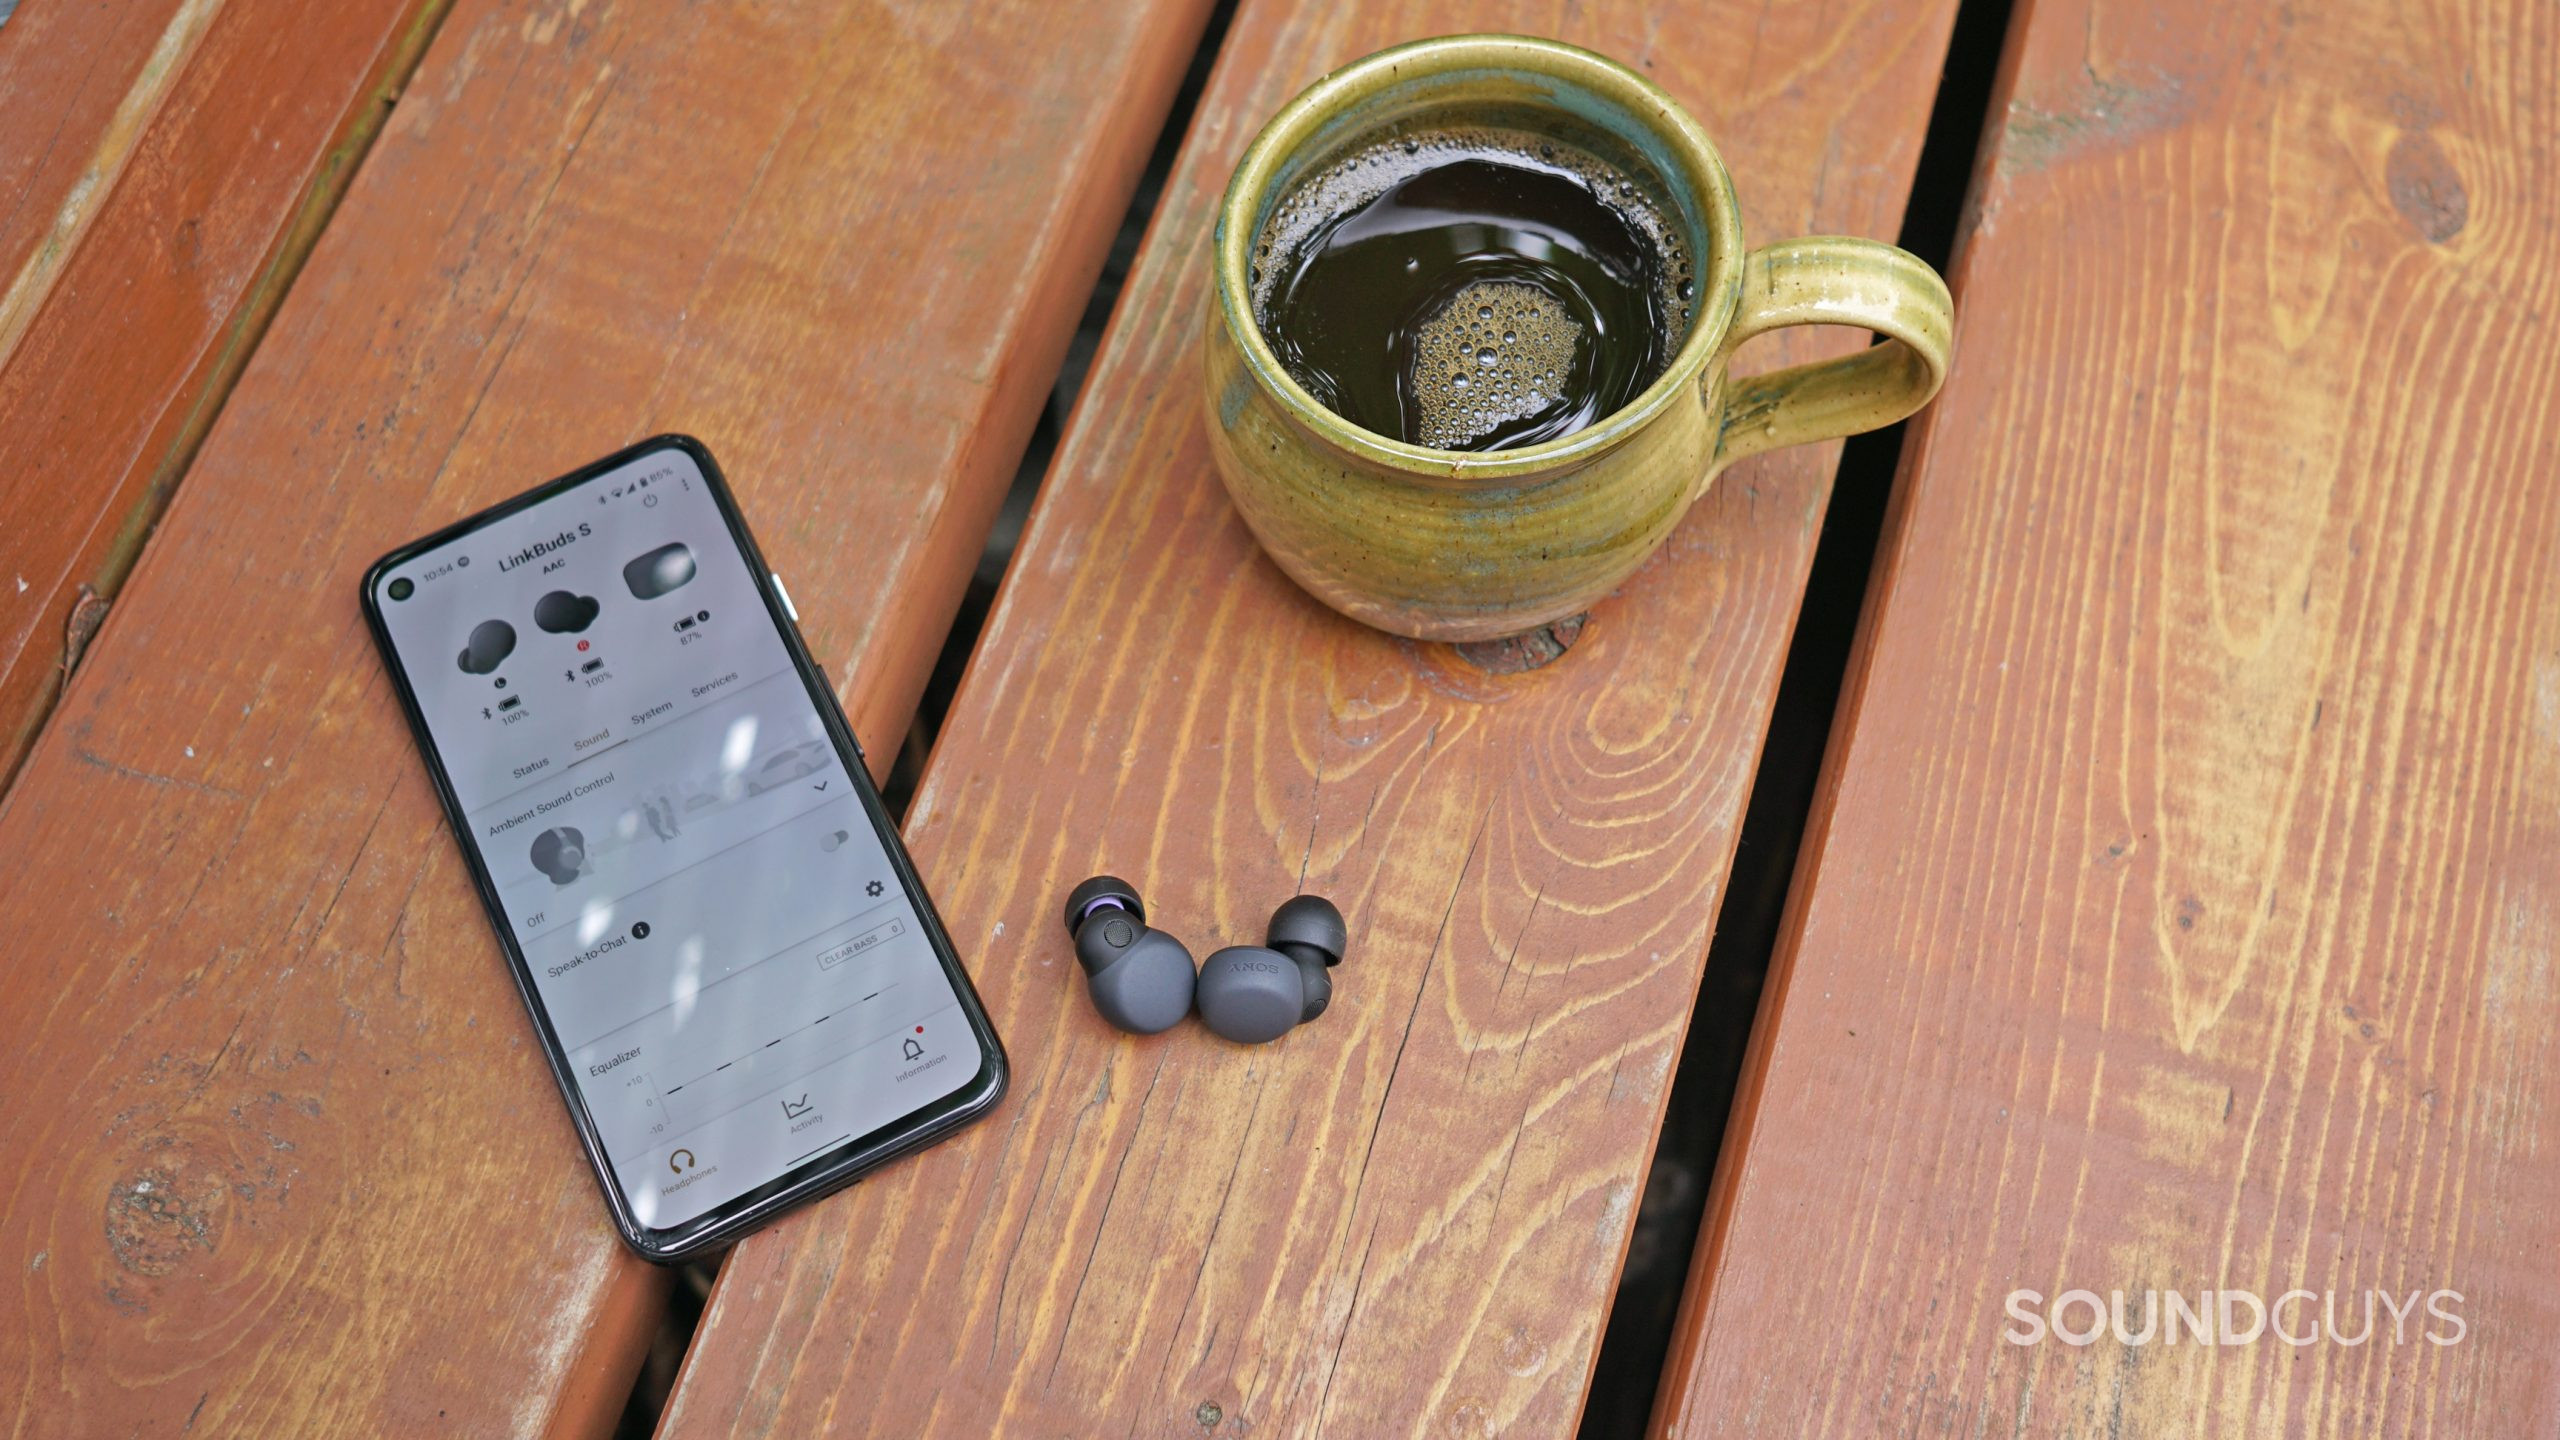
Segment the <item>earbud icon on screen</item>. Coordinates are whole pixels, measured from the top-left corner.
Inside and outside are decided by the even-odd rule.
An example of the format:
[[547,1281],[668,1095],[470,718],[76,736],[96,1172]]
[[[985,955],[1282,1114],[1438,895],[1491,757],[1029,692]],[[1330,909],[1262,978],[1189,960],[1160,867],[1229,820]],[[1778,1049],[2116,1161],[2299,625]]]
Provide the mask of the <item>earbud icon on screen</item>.
[[471,631],[466,647],[459,653],[458,666],[466,673],[478,675],[491,673],[515,648],[516,634],[512,626],[502,620],[493,619],[482,622]]
[[549,633],[562,634],[582,632],[593,623],[600,611],[600,604],[596,599],[564,590],[554,590],[540,597],[534,608],[534,619],[539,628]]

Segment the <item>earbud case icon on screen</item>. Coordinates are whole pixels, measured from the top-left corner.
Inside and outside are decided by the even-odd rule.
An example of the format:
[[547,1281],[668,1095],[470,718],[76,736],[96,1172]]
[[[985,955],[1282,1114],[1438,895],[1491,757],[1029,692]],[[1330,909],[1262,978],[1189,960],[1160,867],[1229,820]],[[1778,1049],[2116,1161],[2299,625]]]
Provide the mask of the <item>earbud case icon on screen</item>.
[[645,601],[670,592],[690,582],[697,572],[694,558],[687,545],[678,542],[659,547],[626,563],[622,574],[633,598]]

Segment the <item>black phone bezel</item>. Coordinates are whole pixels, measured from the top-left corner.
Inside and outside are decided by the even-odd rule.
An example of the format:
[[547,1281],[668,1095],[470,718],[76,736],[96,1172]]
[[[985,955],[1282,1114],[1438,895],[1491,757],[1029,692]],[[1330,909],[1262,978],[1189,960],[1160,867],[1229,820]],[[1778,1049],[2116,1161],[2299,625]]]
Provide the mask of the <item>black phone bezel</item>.
[[[938,1142],[988,1113],[1004,1095],[1010,1074],[1006,1054],[873,781],[840,706],[782,602],[777,576],[756,544],[708,446],[686,434],[664,434],[639,442],[394,549],[366,568],[361,584],[362,609],[446,818],[543,1048],[617,1232],[631,1249],[653,1262],[672,1263],[733,1243],[789,1208],[822,1198],[896,1158]],[[978,1073],[959,1089],[791,1170],[679,1226],[657,1229],[640,1226],[630,1210],[489,873],[476,849],[461,838],[467,823],[405,667],[390,637],[378,596],[391,571],[505,518],[664,450],[680,450],[694,463],[753,577],[766,611],[855,787],[978,1044],[982,1058]]]

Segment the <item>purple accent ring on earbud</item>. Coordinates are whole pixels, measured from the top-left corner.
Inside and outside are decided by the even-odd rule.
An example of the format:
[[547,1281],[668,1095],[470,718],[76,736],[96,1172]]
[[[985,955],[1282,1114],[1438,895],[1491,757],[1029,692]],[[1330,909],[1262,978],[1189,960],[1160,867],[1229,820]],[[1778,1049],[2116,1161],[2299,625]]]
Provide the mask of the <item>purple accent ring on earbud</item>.
[[1076,917],[1076,923],[1080,925],[1083,921],[1104,910],[1118,910],[1127,913],[1131,909],[1119,897],[1106,895],[1095,899],[1080,910]]

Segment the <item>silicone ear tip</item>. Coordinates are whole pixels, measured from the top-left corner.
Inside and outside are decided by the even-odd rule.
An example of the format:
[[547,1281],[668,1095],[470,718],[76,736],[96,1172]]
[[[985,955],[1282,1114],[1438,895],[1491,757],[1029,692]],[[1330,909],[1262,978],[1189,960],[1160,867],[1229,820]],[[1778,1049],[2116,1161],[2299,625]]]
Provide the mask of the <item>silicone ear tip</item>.
[[1275,911],[1271,921],[1267,944],[1276,950],[1291,945],[1303,945],[1321,951],[1328,965],[1339,964],[1347,946],[1347,926],[1341,912],[1329,901],[1319,896],[1300,895],[1285,902]]
[[1144,906],[1134,887],[1115,876],[1103,874],[1093,876],[1076,886],[1068,898],[1064,910],[1065,926],[1071,937],[1097,902],[1110,901],[1134,917],[1143,928],[1145,921]]

